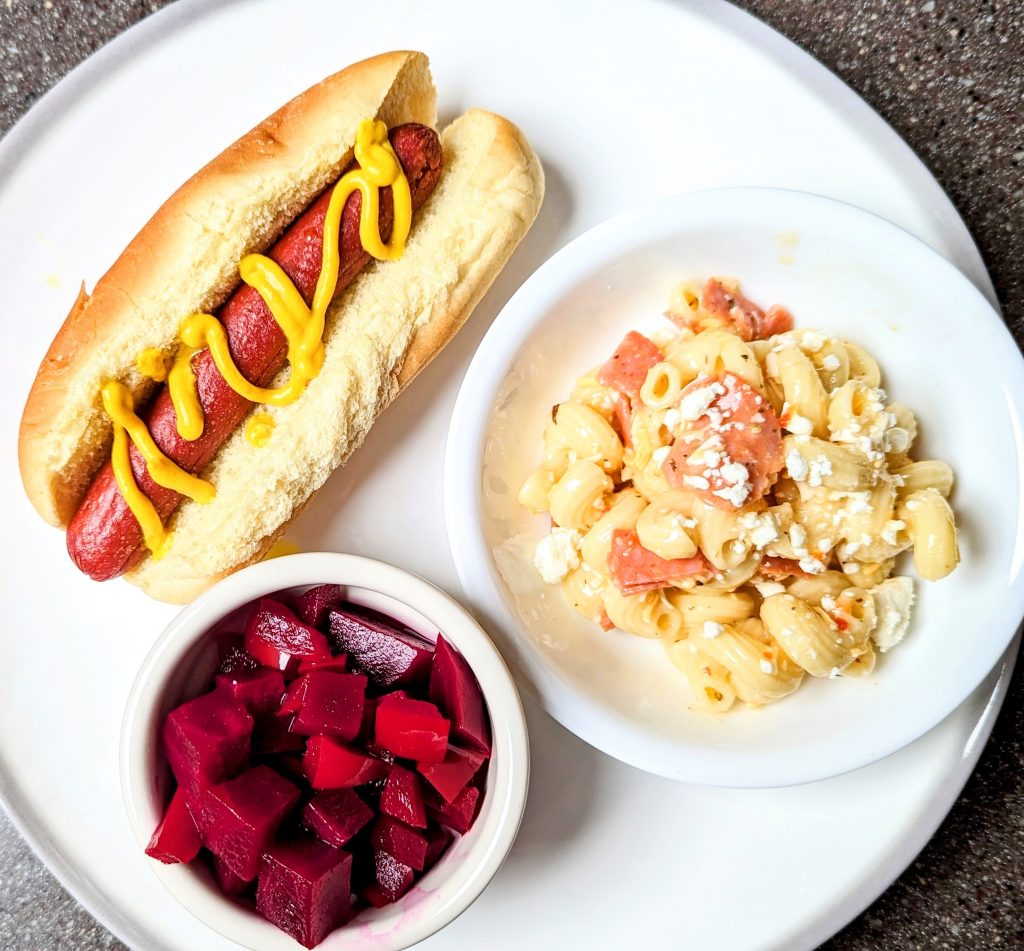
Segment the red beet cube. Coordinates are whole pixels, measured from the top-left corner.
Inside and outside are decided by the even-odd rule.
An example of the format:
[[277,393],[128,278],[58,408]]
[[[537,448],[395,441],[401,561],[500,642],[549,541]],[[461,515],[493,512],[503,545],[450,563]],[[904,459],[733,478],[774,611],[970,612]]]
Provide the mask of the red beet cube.
[[276,843],[267,849],[260,864],[256,901],[257,909],[267,920],[290,935],[307,949],[316,946],[332,931],[347,919],[350,909],[350,885],[352,858],[349,853],[312,839],[295,842]]
[[376,703],[387,703],[399,700],[411,699],[409,695],[405,690],[395,690],[383,694],[376,698]]
[[316,656],[304,658],[300,661],[298,671],[300,675],[316,670],[329,671],[344,673],[348,671],[348,655],[343,653],[326,658]]
[[256,756],[267,756],[282,753],[293,753],[305,751],[305,738],[289,730],[289,720],[270,714],[259,717],[256,722],[252,737],[251,746],[252,753]]
[[225,651],[217,671],[219,673],[229,674],[244,670],[255,670],[260,667],[259,662],[244,650],[239,639],[237,643],[232,643]]
[[389,853],[381,850],[374,853],[375,871],[375,880],[374,884],[381,895],[386,899],[386,904],[396,901],[406,893],[413,883],[414,871],[411,867],[400,862]]
[[456,798],[452,803],[446,803],[440,797],[428,799],[427,804],[428,815],[431,819],[460,833],[464,834],[469,831],[476,817],[480,796],[480,790],[474,786],[467,786]]
[[451,843],[453,837],[449,832],[439,826],[432,825],[426,830],[427,844],[424,871],[428,870],[436,864]]
[[307,675],[302,675],[289,685],[277,711],[278,716],[285,717],[292,717],[298,713],[301,708],[308,683]]
[[346,740],[353,740],[358,735],[362,721],[367,681],[365,675],[338,673],[327,671],[313,671],[302,678],[306,685],[302,695],[301,707],[290,727],[293,732],[308,736],[323,734]]
[[185,789],[178,787],[146,849],[146,854],[166,864],[189,863],[198,855],[201,845],[200,833],[186,803]]
[[415,773],[395,764],[390,770],[380,798],[380,811],[412,827],[419,828],[426,828],[427,824],[425,807],[420,786],[420,779]]
[[428,702],[409,699],[401,699],[377,704],[375,716],[375,743],[400,757],[412,759],[420,763],[439,763],[445,758],[449,731],[449,721],[441,716],[436,706]]
[[326,621],[329,610],[340,605],[343,599],[342,586],[335,584],[322,584],[309,589],[297,597],[293,599],[296,613],[301,620],[306,624],[313,627],[319,627]]
[[429,764],[418,764],[417,769],[447,803],[452,803],[474,776],[484,760],[484,755],[474,750],[463,749],[455,746],[449,746],[444,759],[441,763]]
[[284,680],[280,671],[267,668],[260,668],[255,670],[241,670],[225,674],[218,674],[215,679],[217,689],[227,692],[246,707],[255,716],[271,712],[277,709],[285,692]]
[[247,880],[255,878],[259,869],[259,859],[283,820],[299,801],[300,791],[295,785],[267,766],[256,766],[234,779],[208,789],[203,799],[202,825],[204,843],[235,875]]
[[373,907],[378,908],[384,907],[392,902],[381,890],[374,881],[362,889],[359,894],[367,903]]
[[434,647],[426,640],[382,617],[340,608],[329,611],[330,632],[337,649],[348,653],[357,667],[368,675],[379,686],[405,685],[426,678],[429,674]]
[[304,760],[304,769],[311,785],[316,789],[335,789],[355,787],[385,777],[388,765],[360,751],[343,745],[326,736],[314,736],[308,740]]
[[317,793],[307,805],[303,813],[303,821],[306,826],[327,844],[340,848],[373,819],[374,811],[352,789],[340,789]]
[[429,698],[451,722],[451,736],[470,747],[490,755],[490,728],[484,700],[477,681],[464,657],[459,653],[439,634],[436,642],[430,675]]
[[237,875],[218,855],[210,854],[210,864],[221,891],[230,896],[237,896],[243,893],[251,883],[251,880],[247,880]]
[[417,870],[423,870],[427,851],[428,842],[425,835],[388,816],[381,816],[374,827],[371,836],[371,843],[375,849],[389,854],[405,865]]
[[183,704],[172,711],[165,720],[162,734],[166,755],[172,771],[180,786],[184,787],[189,802],[198,808],[203,789],[232,777],[247,766],[250,739],[253,728],[253,718],[243,705],[228,694],[216,690]]
[[296,672],[302,658],[317,656],[330,659],[331,653],[325,637],[316,629],[305,624],[285,604],[270,598],[263,598],[248,621],[245,634],[245,650],[264,666],[283,671],[288,677]]

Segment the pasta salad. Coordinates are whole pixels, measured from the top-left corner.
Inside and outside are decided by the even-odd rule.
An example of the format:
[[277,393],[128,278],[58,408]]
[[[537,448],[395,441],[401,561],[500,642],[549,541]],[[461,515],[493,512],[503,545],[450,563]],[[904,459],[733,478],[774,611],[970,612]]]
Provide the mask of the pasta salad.
[[653,339],[631,330],[605,364],[580,377],[566,400],[555,406],[544,428],[542,462],[521,487],[518,501],[533,513],[550,513],[551,531],[537,544],[535,564],[545,583],[559,584],[569,605],[604,628],[662,640],[670,659],[687,677],[696,708],[724,712],[738,700],[754,706],[774,702],[795,691],[804,677],[863,676],[873,670],[877,654],[896,646],[907,630],[914,595],[912,578],[893,574],[895,556],[909,549],[918,576],[937,581],[959,563],[956,526],[949,502],[954,473],[944,461],[911,459],[917,426],[913,411],[887,399],[876,360],[858,345],[811,329],[797,330],[784,307],[763,309],[744,296],[735,281],[713,277],[702,287],[684,282],[672,294],[668,313],[675,330]]

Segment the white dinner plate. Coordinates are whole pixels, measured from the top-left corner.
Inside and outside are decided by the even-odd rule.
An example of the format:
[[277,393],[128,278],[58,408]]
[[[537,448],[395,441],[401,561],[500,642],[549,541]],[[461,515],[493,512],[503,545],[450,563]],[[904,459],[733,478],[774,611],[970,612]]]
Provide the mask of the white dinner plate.
[[[730,187],[661,198],[603,222],[558,252],[525,282],[494,321],[464,378],[449,432],[445,473],[446,513],[453,553],[464,591],[544,708],[579,736],[627,763],[670,778],[733,787],[782,786],[828,778],[874,762],[920,737],[955,709],[982,681],[1013,639],[1024,608],[1022,564],[1024,469],[1024,364],[1002,319],[973,284],[936,252],[904,230],[843,202],[788,190]],[[719,717],[690,709],[690,691],[658,641],[600,629],[569,606],[559,587],[545,584],[533,564],[536,545],[550,527],[550,517],[529,513],[518,501],[518,489],[541,461],[544,424],[581,375],[604,362],[630,328],[654,337],[674,327],[664,315],[669,293],[681,279],[699,282],[717,273],[737,277],[752,300],[790,308],[798,330],[813,328],[860,345],[879,362],[888,399],[916,411],[920,433],[912,448],[914,459],[945,459],[956,474],[955,498],[962,564],[942,582],[913,581],[916,596],[908,635],[864,677],[809,678],[786,700],[756,709],[737,706]],[[1000,486],[993,496],[994,446],[999,448]],[[909,553],[897,562],[897,573],[914,576]]]
[[[234,947],[201,926],[165,892],[131,837],[118,789],[118,733],[129,687],[147,651],[174,611],[122,583],[92,584],[70,565],[57,532],[42,525],[21,492],[14,455],[18,417],[35,368],[84,277],[92,285],[158,204],[200,165],[288,98],[344,64],[381,50],[413,46],[430,54],[444,119],[479,104],[519,122],[546,165],[548,196],[535,227],[460,335],[381,419],[349,466],[331,480],[289,534],[303,549],[345,551],[390,561],[458,594],[442,513],[441,452],[461,376],[490,321],[524,279],[557,249],[598,221],[653,197],[721,185],[776,185],[830,195],[879,213],[915,233],[960,267],[992,299],[992,289],[971,238],[944,193],[910,151],[862,101],[797,47],[720,0],[686,3],[523,0],[501,5],[463,0],[357,5],[329,0],[180,0],[128,32],[70,75],[0,144],[0,315],[10,362],[0,420],[0,490],[7,501],[0,571],[5,616],[0,644],[0,793],[20,829],[74,895],[134,948],[220,951]],[[601,755],[531,707],[532,784],[522,829],[509,859],[478,902],[423,948],[626,947],[808,948],[864,908],[902,870],[933,832],[972,769],[1003,698],[1010,657],[945,723],[899,754],[843,778],[793,789],[729,792],[657,779]]]

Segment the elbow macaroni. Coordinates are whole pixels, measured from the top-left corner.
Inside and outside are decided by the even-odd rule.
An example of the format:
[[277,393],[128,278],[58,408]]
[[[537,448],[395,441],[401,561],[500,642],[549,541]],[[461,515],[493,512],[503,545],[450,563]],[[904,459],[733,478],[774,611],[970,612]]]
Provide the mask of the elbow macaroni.
[[[919,430],[914,412],[886,397],[877,361],[859,345],[809,330],[757,335],[758,321],[771,319],[742,296],[736,283],[722,281],[728,308],[720,308],[692,282],[675,288],[667,316],[686,328],[648,348],[639,367],[629,365],[630,351],[616,358],[627,363],[629,386],[601,367],[584,374],[545,422],[543,460],[521,485],[518,501],[533,514],[549,513],[554,527],[574,530],[575,557],[545,565],[545,577],[558,578],[566,602],[586,618],[637,636],[660,640],[688,684],[694,709],[722,713],[737,701],[756,706],[780,700],[797,689],[804,677],[870,676],[876,667],[874,640],[885,650],[894,638],[878,633],[894,626],[890,592],[910,581],[893,575],[900,553],[911,551],[917,574],[930,581],[945,577],[960,561],[955,520],[948,501],[954,482],[951,467],[939,460],[910,458]],[[764,490],[712,506],[703,500],[699,475],[670,479],[680,440],[706,452],[707,426],[761,431],[763,416],[713,418],[697,397],[731,373],[763,396],[760,412],[778,415],[783,463]]]

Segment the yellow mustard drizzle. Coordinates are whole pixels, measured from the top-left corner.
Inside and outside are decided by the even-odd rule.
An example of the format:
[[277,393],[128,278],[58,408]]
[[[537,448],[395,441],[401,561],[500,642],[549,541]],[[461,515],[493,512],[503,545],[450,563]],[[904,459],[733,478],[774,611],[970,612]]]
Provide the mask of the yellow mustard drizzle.
[[251,444],[259,448],[265,447],[270,441],[276,424],[274,419],[268,413],[255,413],[250,418],[245,427],[245,436]]
[[[163,353],[154,347],[143,351],[135,362],[140,372],[158,381],[165,377],[175,410],[179,435],[189,442],[202,436],[204,420],[191,363],[195,354],[206,347],[226,383],[249,402],[278,406],[294,403],[320,371],[324,360],[323,339],[326,313],[336,289],[340,264],[339,245],[341,216],[348,197],[358,190],[362,196],[359,231],[362,247],[377,260],[393,261],[403,255],[412,220],[411,190],[382,121],[366,119],[359,123],[354,150],[358,167],[345,174],[334,186],[324,221],[322,263],[311,308],[280,266],[264,255],[250,253],[239,264],[240,278],[260,294],[287,340],[287,357],[291,368],[288,380],[279,387],[263,388],[248,382],[232,359],[224,327],[213,315],[198,313],[185,318],[179,330],[180,345],[169,371]],[[114,424],[113,470],[118,487],[142,529],[145,545],[157,559],[169,549],[171,536],[166,532],[152,503],[137,487],[129,462],[128,438],[143,454],[150,476],[159,484],[201,503],[212,501],[216,491],[211,483],[185,472],[158,449],[143,421],[135,414],[132,396],[124,385],[111,380],[102,386],[103,405]],[[267,445],[275,423],[268,414],[258,413],[246,424],[246,436],[255,446]],[[391,186],[394,212],[391,242],[383,242],[379,231],[380,189]]]

